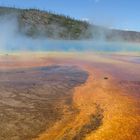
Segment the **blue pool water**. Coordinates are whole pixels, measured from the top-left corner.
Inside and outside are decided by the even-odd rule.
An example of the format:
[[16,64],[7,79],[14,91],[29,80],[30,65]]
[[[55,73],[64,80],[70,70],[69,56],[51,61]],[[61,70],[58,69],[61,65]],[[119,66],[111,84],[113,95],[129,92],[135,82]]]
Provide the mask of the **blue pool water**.
[[140,53],[140,44],[130,43],[112,42],[106,42],[100,41],[96,42],[92,41],[69,41],[45,40],[30,40],[26,39],[23,41],[22,39],[20,42],[20,40],[12,42],[6,42],[4,45],[4,47],[0,47],[0,51],[5,51],[9,52],[14,51],[61,51],[65,52],[69,51],[73,52],[74,51],[83,52],[81,51],[94,52],[136,52]]

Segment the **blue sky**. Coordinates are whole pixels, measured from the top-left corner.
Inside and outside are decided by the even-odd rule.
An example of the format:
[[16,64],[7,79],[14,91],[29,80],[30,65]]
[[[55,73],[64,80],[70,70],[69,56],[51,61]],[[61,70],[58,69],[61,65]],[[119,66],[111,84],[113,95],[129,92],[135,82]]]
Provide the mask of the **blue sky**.
[[40,9],[53,11],[57,13],[63,14],[80,19],[87,19],[91,22],[109,27],[128,30],[133,30],[140,31],[140,0],[0,0],[0,5],[3,6],[13,6],[23,8],[38,8]]

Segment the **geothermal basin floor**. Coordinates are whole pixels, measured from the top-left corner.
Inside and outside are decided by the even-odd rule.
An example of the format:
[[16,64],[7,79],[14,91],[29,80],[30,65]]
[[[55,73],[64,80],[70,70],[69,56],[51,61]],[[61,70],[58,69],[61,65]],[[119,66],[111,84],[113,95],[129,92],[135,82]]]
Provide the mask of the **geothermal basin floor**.
[[23,54],[1,55],[0,58],[0,123],[0,140],[65,140],[111,140],[109,139],[118,140],[139,140],[140,136],[140,67],[139,63],[133,62],[124,55],[114,56],[110,55],[106,55],[66,53],[44,53],[40,54]]

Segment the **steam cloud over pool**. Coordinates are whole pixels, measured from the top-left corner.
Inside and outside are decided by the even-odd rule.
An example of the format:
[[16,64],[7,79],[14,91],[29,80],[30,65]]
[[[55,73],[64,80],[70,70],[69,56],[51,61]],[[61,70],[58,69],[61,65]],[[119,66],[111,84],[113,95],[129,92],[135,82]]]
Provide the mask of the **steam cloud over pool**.
[[119,42],[108,42],[104,40],[92,41],[94,40],[78,40],[80,41],[72,40],[53,40],[45,38],[36,38],[28,37],[24,35],[19,33],[18,28],[17,20],[16,16],[12,16],[10,15],[8,16],[1,16],[0,19],[0,30],[1,28],[0,37],[0,51],[3,52],[11,52],[30,51],[61,51],[66,52],[64,51],[77,52],[82,52],[84,51],[89,52],[93,51],[91,52],[139,52],[140,50],[140,44],[129,43]]

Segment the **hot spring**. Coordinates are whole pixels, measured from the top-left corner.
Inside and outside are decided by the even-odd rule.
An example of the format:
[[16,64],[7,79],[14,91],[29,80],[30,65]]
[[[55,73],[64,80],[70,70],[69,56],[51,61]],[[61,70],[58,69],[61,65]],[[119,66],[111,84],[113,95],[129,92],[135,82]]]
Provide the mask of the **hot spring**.
[[27,51],[32,52],[69,52],[85,52],[102,53],[139,53],[140,51],[140,44],[136,43],[132,43],[116,42],[111,42],[97,41],[99,42],[91,41],[71,41],[53,40],[34,39],[24,38],[18,38],[20,39],[11,40],[7,42],[4,43],[6,44],[1,44],[0,51],[3,52],[8,52],[6,53],[15,52]]

